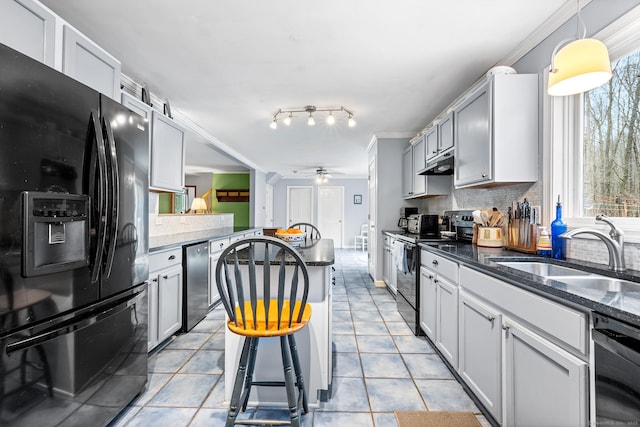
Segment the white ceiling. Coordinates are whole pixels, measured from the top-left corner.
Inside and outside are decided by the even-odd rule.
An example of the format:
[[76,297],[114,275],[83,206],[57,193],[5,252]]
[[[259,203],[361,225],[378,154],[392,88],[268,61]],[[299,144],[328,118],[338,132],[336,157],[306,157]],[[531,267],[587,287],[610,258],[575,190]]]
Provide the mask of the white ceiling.
[[[320,0],[187,0],[41,0],[46,5],[122,62],[122,73],[140,83],[145,83],[152,94],[169,100],[174,111],[178,110],[227,147],[231,154],[249,167],[290,177],[294,171],[322,166],[332,172],[355,176],[367,176],[366,149],[374,134],[390,136],[413,136],[494,65],[503,65],[525,41],[530,44],[543,40],[553,29],[543,25],[570,9],[575,11],[575,0]],[[306,114],[300,114],[288,128],[281,124],[276,131],[268,126],[279,108],[302,108],[307,105],[322,107],[343,106],[353,112],[358,125],[348,129],[344,116],[338,115],[336,124],[329,128],[319,116],[314,127],[306,126]],[[235,162],[215,157],[204,144],[190,154],[188,163],[200,162],[197,167],[218,166],[206,163],[229,163],[213,169],[220,171],[233,168]]]

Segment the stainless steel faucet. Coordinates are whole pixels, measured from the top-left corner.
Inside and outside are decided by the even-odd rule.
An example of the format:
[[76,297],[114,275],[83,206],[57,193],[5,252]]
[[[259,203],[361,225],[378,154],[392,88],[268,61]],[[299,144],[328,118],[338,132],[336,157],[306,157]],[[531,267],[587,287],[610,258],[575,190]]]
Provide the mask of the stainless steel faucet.
[[609,234],[608,235],[599,230],[585,227],[571,230],[560,235],[561,238],[568,239],[572,239],[575,235],[582,234],[591,234],[601,239],[605,244],[609,253],[609,269],[618,272],[626,271],[624,256],[624,235],[623,231],[616,227],[610,218],[603,215],[598,215],[594,218],[598,221],[602,221],[610,226]]

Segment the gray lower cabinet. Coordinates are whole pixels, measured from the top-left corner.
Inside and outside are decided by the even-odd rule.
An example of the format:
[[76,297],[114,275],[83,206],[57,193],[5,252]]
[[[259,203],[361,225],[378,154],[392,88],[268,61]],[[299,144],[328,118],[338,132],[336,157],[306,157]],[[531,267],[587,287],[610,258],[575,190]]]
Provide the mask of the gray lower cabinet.
[[422,266],[420,269],[420,306],[419,321],[422,329],[426,336],[430,338],[432,342],[436,343],[437,298],[437,285],[435,281],[435,273],[426,267]]
[[441,353],[454,368],[458,368],[458,335],[459,331],[458,320],[458,264],[452,261],[423,250],[421,254],[420,283],[420,312],[419,316],[421,328],[437,347]]
[[62,71],[69,76],[115,100],[120,101],[121,95],[120,85],[121,73],[121,63],[116,59],[74,28],[64,24],[63,29],[63,54]]
[[461,290],[459,294],[459,373],[462,378],[499,424],[502,422],[502,318],[500,313]]
[[588,315],[462,265],[459,277],[459,345],[460,351],[458,373],[497,421],[506,426],[583,426],[588,424],[589,407],[588,402]]
[[51,67],[55,66],[55,38],[56,16],[38,2],[31,0],[1,0],[0,5],[0,42]]
[[397,276],[396,271],[396,265],[394,257],[394,251],[395,239],[388,235],[384,235],[383,258],[383,279],[385,283],[391,292],[395,295],[397,294],[397,290],[396,279]]
[[587,425],[587,363],[573,356],[567,352],[540,337],[528,329],[505,317],[503,321],[505,356],[505,398],[506,412],[505,425],[512,426],[583,426]]
[[150,283],[149,304],[149,350],[153,349],[181,328],[182,324],[183,271],[182,266],[182,247],[154,253],[149,256]]
[[441,276],[434,279],[437,286],[437,304],[436,339],[436,346],[455,369],[458,367],[458,289],[457,285]]
[[209,288],[209,304],[210,306],[217,303],[220,299],[220,295],[218,291],[216,277],[216,271],[217,263],[222,252],[229,244],[229,238],[226,238],[209,241],[210,248],[209,257],[210,261]]

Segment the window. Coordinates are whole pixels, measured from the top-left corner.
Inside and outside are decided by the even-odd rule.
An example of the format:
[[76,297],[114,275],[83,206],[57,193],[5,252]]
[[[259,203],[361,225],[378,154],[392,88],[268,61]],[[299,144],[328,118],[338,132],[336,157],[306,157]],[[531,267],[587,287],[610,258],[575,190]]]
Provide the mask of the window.
[[616,224],[625,231],[625,240],[640,243],[640,76],[640,7],[636,7],[594,37],[604,42],[609,48],[614,75],[611,82],[584,94],[568,97],[546,97],[544,109],[550,113],[545,124],[545,137],[543,153],[543,197],[545,204],[545,222],[549,223],[555,214],[554,205],[559,194],[562,198],[565,218],[570,228],[585,226],[594,227],[594,216],[601,213],[615,218]]
[[583,200],[577,215],[584,217],[593,217],[599,213],[612,217],[640,217],[640,49],[612,63],[613,76],[609,83],[584,94],[582,152],[583,150],[582,187]]

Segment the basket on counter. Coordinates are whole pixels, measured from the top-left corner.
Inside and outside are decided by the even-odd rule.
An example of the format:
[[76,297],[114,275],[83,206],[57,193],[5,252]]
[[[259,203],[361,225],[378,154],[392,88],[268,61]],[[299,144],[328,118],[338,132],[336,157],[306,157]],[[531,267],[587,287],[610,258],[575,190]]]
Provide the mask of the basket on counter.
[[300,244],[305,241],[306,237],[306,232],[298,233],[281,233],[275,232],[274,236],[290,244],[295,246]]

